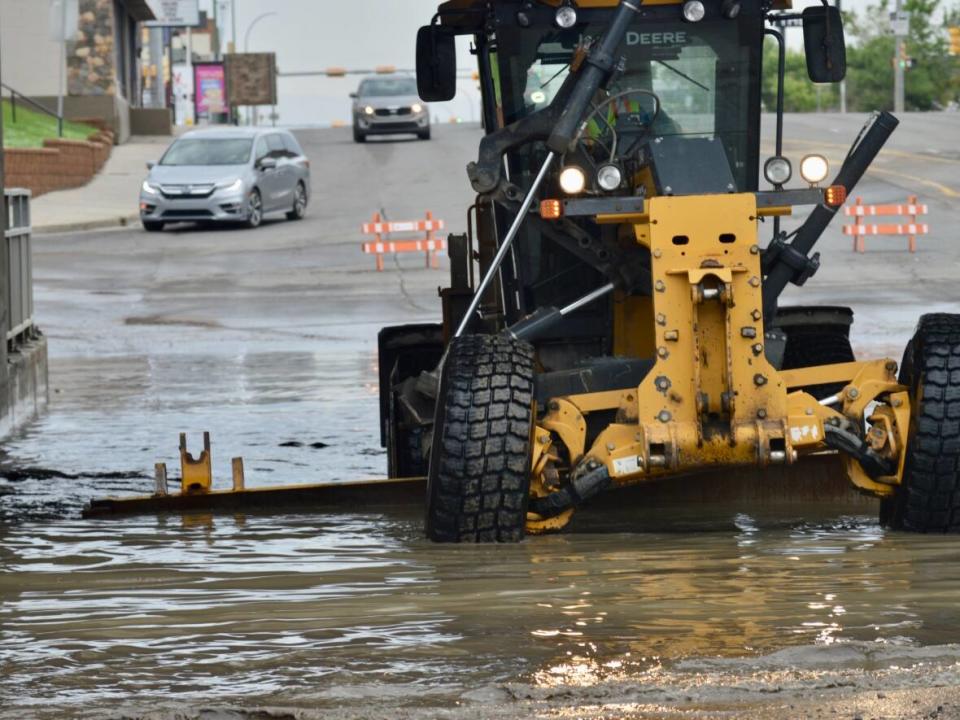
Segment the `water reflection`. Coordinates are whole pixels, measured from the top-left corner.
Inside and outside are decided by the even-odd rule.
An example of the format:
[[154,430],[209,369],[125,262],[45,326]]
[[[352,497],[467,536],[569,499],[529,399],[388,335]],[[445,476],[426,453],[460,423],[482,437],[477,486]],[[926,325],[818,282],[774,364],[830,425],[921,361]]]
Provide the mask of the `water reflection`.
[[55,717],[86,702],[170,696],[224,701],[241,697],[314,706],[372,686],[388,688],[402,705],[424,702],[423,687],[441,695],[488,683],[521,681],[540,688],[643,680],[698,657],[757,658],[789,646],[942,645],[960,640],[955,594],[960,578],[949,539],[885,534],[870,520],[849,518],[830,524],[764,529],[745,516],[736,517],[734,532],[553,536],[504,547],[442,547],[423,541],[418,513],[393,515],[203,515],[132,519],[98,524],[80,521],[26,522],[0,528],[4,573],[0,578],[3,690],[19,704],[0,711],[0,717],[15,717],[20,703],[36,703],[38,713]]

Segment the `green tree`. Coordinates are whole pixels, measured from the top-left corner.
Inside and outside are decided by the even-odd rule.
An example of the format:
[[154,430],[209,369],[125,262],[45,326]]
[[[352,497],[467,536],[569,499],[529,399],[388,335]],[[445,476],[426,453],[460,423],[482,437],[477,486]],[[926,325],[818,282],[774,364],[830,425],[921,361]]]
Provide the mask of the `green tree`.
[[[905,106],[907,110],[931,110],[944,107],[957,98],[960,87],[957,59],[949,56],[944,25],[933,20],[941,0],[905,0],[903,8],[911,13],[909,37],[905,40],[905,55],[913,60],[913,67],[905,70]],[[845,14],[845,25],[849,39],[847,52],[848,107],[853,110],[893,109],[894,56],[894,39],[887,20],[891,7],[887,0],[881,0],[877,5],[869,7],[862,15]]]
[[[904,0],[903,8],[911,13],[910,32],[905,45],[905,54],[914,60],[913,67],[905,70],[905,109],[922,111],[943,108],[960,101],[960,57],[949,56],[946,27],[960,24],[960,2],[942,13],[941,20],[935,19],[942,0]],[[844,12],[844,22],[847,39],[847,104],[849,110],[867,112],[877,109],[892,110],[894,75],[894,39],[888,20],[892,5],[889,0],[881,0],[860,14]],[[835,84],[813,84],[807,76],[804,52],[788,48],[785,60],[785,111],[792,112],[830,111],[839,109],[839,91]],[[766,111],[773,111],[776,106],[777,72],[777,43],[769,37],[764,44],[762,99]]]
[[[839,104],[839,92],[834,84],[815,84],[810,81],[807,73],[805,54],[801,51],[792,50],[788,47],[785,57],[784,108],[785,112],[813,112],[818,110],[827,111],[837,109]],[[776,108],[777,87],[778,43],[772,38],[767,38],[764,47],[762,89],[762,101],[766,111],[773,112]]]

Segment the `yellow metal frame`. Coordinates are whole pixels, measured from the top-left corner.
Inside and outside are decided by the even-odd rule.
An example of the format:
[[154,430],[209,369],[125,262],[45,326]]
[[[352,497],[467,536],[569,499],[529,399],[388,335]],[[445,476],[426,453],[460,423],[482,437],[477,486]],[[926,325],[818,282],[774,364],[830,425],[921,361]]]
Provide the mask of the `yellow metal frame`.
[[[759,213],[753,193],[649,198],[642,214],[619,220],[631,223],[636,242],[650,250],[653,293],[647,305],[619,296],[614,301],[614,346],[616,354],[654,357],[656,363],[638,387],[550,399],[536,427],[533,457],[534,494],[540,496],[551,490],[543,475],[547,457],[566,457],[572,467],[585,460],[605,465],[615,487],[695,470],[721,466],[763,466],[795,463],[806,455],[831,449],[825,444],[825,423],[850,423],[869,428],[866,439],[874,452],[895,462],[896,475],[871,479],[854,458],[844,458],[845,471],[855,487],[879,497],[890,496],[901,481],[910,420],[910,400],[907,389],[896,381],[896,363],[888,358],[778,372],[765,358],[761,255],[756,242]],[[600,411],[615,411],[615,419],[587,446],[587,414]],[[844,391],[826,405],[799,388],[826,383],[843,383]],[[528,514],[528,529],[536,533],[564,525],[570,514],[550,521]]]

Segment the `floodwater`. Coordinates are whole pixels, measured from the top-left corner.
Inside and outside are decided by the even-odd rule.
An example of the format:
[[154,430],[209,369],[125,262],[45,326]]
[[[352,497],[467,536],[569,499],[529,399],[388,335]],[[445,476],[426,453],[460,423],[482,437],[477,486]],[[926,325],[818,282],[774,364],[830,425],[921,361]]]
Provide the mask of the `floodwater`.
[[[180,355],[53,362],[51,412],[9,447],[8,470],[0,529],[0,674],[0,718],[172,717],[450,717],[668,717],[691,710],[776,717],[780,706],[862,708],[957,711],[949,698],[960,682],[960,564],[956,539],[885,532],[868,513],[764,523],[742,508],[717,508],[697,533],[667,526],[532,538],[517,546],[437,546],[423,540],[420,512],[155,516],[89,521],[77,518],[81,504],[93,496],[150,491],[149,469],[157,458],[174,464],[177,431],[211,429],[216,473],[227,479],[230,455],[246,456],[249,480],[260,484],[379,475],[384,463],[376,435],[375,367],[368,352],[353,352],[336,361],[303,353],[225,356]],[[947,699],[902,695],[944,687]],[[169,440],[166,456],[158,458],[157,438]],[[358,400],[354,388],[365,387],[368,397]]]

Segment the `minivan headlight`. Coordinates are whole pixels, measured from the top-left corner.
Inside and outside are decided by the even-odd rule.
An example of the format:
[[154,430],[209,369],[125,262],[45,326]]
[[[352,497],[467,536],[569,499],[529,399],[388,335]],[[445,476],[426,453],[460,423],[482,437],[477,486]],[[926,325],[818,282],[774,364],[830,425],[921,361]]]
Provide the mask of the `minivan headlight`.
[[151,184],[148,180],[144,180],[142,184],[142,191],[146,194],[153,195],[157,195],[159,191],[158,187]]
[[241,178],[237,178],[236,180],[218,185],[219,189],[226,192],[237,192],[243,190],[243,181]]

